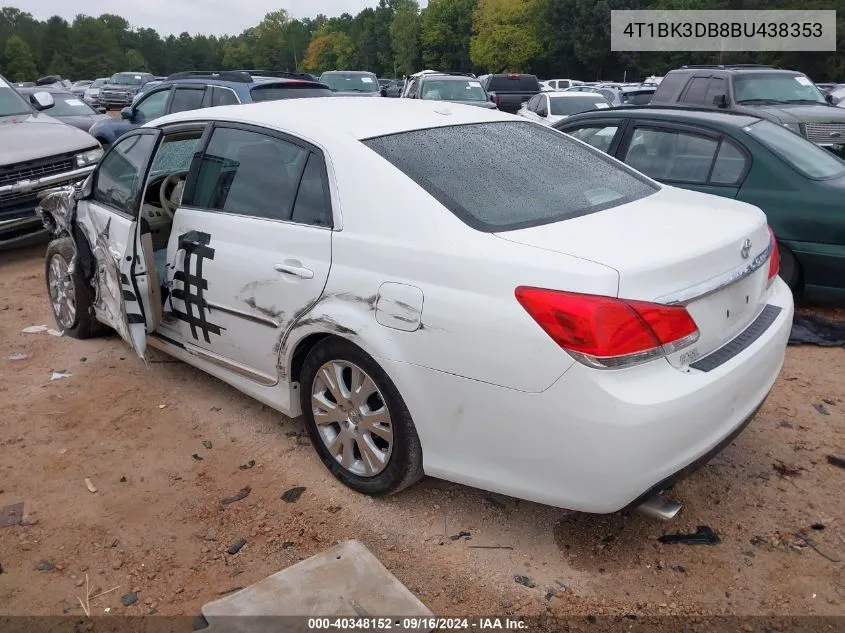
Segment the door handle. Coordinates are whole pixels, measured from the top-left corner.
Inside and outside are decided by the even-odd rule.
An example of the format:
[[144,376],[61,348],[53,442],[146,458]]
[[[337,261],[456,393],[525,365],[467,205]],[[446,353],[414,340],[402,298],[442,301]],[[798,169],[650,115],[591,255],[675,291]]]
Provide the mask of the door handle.
[[284,274],[299,277],[303,279],[314,279],[314,272],[311,270],[303,267],[281,263],[274,266],[275,270]]

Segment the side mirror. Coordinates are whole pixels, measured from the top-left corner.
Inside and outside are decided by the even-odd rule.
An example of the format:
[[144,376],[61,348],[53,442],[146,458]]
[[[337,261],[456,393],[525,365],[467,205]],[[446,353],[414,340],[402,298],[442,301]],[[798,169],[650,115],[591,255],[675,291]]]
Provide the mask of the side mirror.
[[133,109],[130,107],[126,107],[121,110],[121,118],[130,121],[133,119],[134,113]]
[[489,95],[489,99],[491,102],[495,102],[495,95],[491,95],[493,94]]
[[544,107],[539,109],[536,112],[537,115],[541,117],[546,118],[548,117],[548,110]]
[[835,100],[832,94],[826,94],[825,97],[826,100],[829,104],[834,105],[835,105]]
[[727,94],[719,94],[713,97],[713,104],[718,107],[722,108],[727,107],[728,103]]
[[107,108],[101,106],[96,108],[96,112],[99,114],[105,114],[108,112]]
[[387,97],[387,90],[386,88],[382,88],[380,91],[381,96],[383,97]]
[[42,111],[53,107],[55,104],[54,100],[51,94],[47,92],[35,92],[30,97],[30,102],[37,111]]

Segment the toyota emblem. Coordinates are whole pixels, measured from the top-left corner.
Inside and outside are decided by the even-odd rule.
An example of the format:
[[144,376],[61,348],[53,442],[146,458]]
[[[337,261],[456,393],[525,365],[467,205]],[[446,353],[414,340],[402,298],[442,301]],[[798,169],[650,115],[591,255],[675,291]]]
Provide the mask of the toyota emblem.
[[749,257],[752,247],[752,243],[750,239],[746,239],[743,244],[741,248],[741,255],[743,259],[747,259]]

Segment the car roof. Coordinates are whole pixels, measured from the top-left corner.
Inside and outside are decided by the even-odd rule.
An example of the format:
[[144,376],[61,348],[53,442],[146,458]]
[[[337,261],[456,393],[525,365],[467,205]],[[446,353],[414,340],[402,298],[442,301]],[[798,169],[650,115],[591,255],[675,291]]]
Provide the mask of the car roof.
[[760,66],[750,65],[744,66],[740,65],[736,66],[722,66],[716,65],[712,66],[706,65],[689,65],[676,69],[670,70],[669,73],[685,72],[708,71],[723,71],[733,73],[785,74],[798,75],[803,75],[804,73],[795,70],[766,66]]
[[673,106],[630,106],[600,110],[593,112],[574,115],[572,119],[576,116],[583,117],[599,114],[603,117],[620,115],[629,118],[657,118],[679,122],[700,123],[707,123],[735,127],[743,127],[760,121],[761,117],[725,111],[719,111]]
[[329,71],[325,71],[322,73],[323,75],[332,74],[352,74],[371,75],[375,76],[375,73],[369,71],[343,70],[331,70]]
[[545,93],[551,98],[577,98],[590,97],[600,99],[604,98],[599,92],[591,91],[573,91],[569,92],[557,92]]
[[359,140],[417,130],[476,123],[518,121],[514,116],[495,110],[440,101],[426,100],[365,99],[334,96],[264,102],[181,112],[165,116],[146,126],[155,127],[179,122],[212,120],[246,123],[289,132],[309,139],[313,142],[327,144],[342,138]]
[[466,75],[454,74],[443,73],[441,74],[428,74],[421,77],[421,78],[426,80],[430,79],[445,80],[451,80],[478,81],[477,78]]

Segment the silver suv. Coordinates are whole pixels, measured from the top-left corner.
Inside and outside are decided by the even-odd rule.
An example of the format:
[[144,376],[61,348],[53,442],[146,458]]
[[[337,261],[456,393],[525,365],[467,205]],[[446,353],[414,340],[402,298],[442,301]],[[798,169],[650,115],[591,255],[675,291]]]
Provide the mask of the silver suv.
[[65,124],[43,113],[54,105],[53,97],[47,92],[35,92],[28,102],[0,75],[0,248],[22,244],[43,231],[43,224],[36,212],[38,194],[44,190],[82,180],[93,170],[102,154],[100,144],[86,132]]

